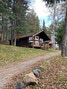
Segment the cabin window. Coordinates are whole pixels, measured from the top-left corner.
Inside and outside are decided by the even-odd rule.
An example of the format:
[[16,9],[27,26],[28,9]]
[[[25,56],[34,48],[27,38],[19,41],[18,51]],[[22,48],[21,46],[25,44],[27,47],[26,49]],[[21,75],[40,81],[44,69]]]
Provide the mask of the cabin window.
[[33,37],[29,37],[29,41],[32,41],[33,39]]
[[67,42],[65,42],[65,45],[67,45]]
[[2,21],[2,16],[0,14],[0,21]]
[[43,43],[43,39],[40,38],[40,43]]
[[2,33],[2,32],[0,32],[0,39],[1,41]]

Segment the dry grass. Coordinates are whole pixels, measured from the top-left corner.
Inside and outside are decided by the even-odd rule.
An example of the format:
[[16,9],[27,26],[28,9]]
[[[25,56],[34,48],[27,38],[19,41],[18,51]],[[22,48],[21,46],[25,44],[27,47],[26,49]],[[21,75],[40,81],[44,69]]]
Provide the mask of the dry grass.
[[60,56],[56,56],[56,57],[51,58],[53,59],[49,59],[52,61],[48,61],[48,59],[45,63],[45,61],[39,63],[37,67],[39,67],[39,65],[42,65],[43,66],[42,73],[41,72],[39,79],[38,77],[39,83],[40,84],[33,86],[29,86],[25,89],[67,89],[67,59],[64,58]]
[[34,57],[38,56],[43,55],[46,53],[53,52],[55,52],[55,50],[52,50],[52,49],[48,51],[45,51],[40,49],[28,48],[20,47],[10,46],[4,45],[0,45],[0,66],[3,65],[5,65],[12,62],[21,61],[25,61],[25,59],[30,59],[27,57]]

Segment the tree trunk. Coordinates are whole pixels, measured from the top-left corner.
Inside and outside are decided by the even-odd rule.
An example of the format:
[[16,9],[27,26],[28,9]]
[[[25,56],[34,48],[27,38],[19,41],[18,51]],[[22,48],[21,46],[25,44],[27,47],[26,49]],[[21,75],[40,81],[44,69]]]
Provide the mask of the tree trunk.
[[14,46],[16,46],[16,31],[14,31]]
[[55,42],[56,44],[55,39],[55,20],[56,12],[55,14],[56,8],[56,0],[54,0],[54,9],[53,20],[53,41],[52,39],[53,43],[53,49],[55,49]]
[[63,57],[67,57],[67,8],[66,6],[66,11],[65,24],[65,29],[63,37],[62,45],[62,49],[61,54]]
[[14,40],[13,42],[14,38],[14,33],[12,29],[11,31],[11,45],[14,45]]
[[4,39],[4,15],[2,13],[2,36],[1,40],[3,43]]

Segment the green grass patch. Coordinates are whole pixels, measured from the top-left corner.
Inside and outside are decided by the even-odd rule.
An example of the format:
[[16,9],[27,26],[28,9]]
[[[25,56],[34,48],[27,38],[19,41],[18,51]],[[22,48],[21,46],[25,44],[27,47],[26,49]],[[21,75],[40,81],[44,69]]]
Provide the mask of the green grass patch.
[[67,63],[67,59],[64,59],[63,61],[66,65]]
[[29,48],[20,47],[10,46],[4,45],[0,45],[0,65],[4,65],[9,63],[14,62],[21,60],[24,61],[24,59],[25,59],[32,56],[34,57],[46,54],[46,53],[55,52],[57,51],[51,49],[48,51],[43,50],[39,49]]
[[66,76],[62,75],[61,75],[58,77],[62,80],[66,80],[67,78]]

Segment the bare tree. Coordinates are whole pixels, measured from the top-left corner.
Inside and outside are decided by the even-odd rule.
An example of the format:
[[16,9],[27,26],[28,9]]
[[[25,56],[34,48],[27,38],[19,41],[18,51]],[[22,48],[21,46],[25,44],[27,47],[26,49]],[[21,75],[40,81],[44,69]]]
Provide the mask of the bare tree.
[[56,44],[55,40],[55,36],[56,32],[55,31],[59,26],[59,22],[65,18],[65,7],[63,7],[61,6],[65,3],[56,3],[50,8],[49,9],[49,10],[51,14],[50,16],[51,16],[53,24],[53,28],[52,32],[53,30],[52,35],[53,47],[55,50],[55,42]]

